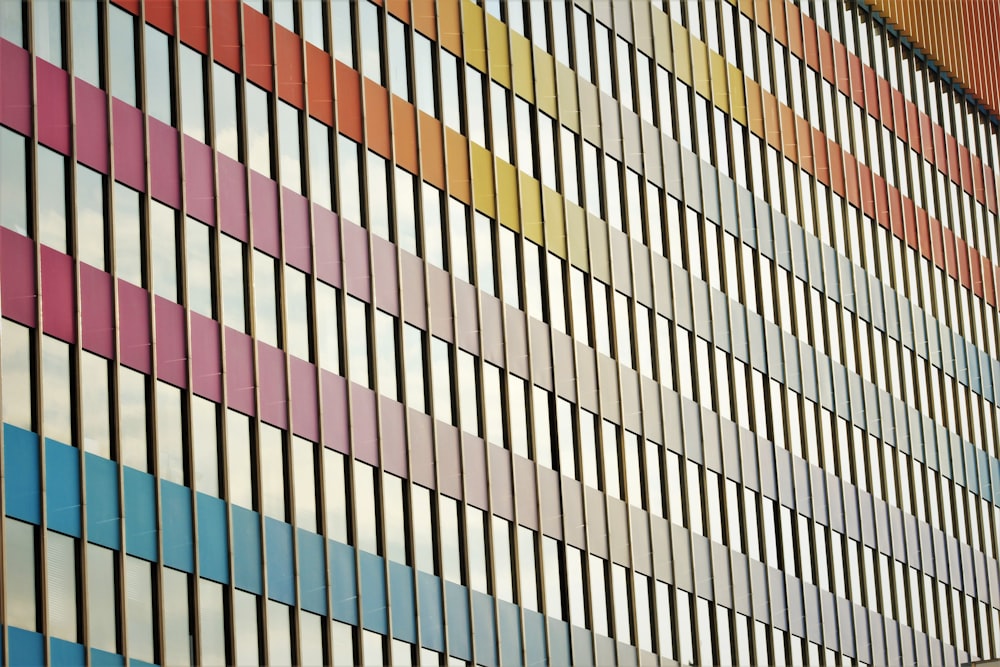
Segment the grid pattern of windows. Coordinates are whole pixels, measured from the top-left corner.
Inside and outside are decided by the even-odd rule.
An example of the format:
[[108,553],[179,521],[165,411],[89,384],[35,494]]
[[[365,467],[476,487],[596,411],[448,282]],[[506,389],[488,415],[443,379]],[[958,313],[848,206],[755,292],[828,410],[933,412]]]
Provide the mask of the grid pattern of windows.
[[1000,467],[997,326],[997,186],[1000,128],[978,103],[867,8],[807,0],[741,8],[727,2],[481,1],[152,3],[38,0],[0,3],[0,52],[7,84],[0,93],[0,382],[4,644],[12,663],[104,661],[112,653],[155,664],[651,663],[657,658],[704,664],[953,664],[1000,651],[1000,598],[991,582],[1000,561]]

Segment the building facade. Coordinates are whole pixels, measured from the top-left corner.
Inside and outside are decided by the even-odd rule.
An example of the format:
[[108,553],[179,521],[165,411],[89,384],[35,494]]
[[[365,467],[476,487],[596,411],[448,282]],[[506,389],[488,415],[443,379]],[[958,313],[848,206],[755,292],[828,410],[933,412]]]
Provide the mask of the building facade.
[[0,513],[2,658],[6,664],[783,664],[957,664],[1000,654],[1000,502],[997,197],[1000,142],[993,71],[994,44],[987,49],[994,4],[975,2],[963,17],[971,47],[954,44],[961,30],[920,32],[937,10],[878,2],[909,38],[869,7],[830,2],[406,0],[0,2]]

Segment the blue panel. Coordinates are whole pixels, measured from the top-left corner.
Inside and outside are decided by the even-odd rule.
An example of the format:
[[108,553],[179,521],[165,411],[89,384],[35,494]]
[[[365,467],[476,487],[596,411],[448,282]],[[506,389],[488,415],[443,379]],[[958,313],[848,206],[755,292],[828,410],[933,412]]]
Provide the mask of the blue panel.
[[234,583],[236,587],[260,595],[262,590],[261,538],[260,515],[256,512],[232,505],[232,523],[234,566]]
[[228,548],[226,506],[223,500],[198,493],[196,497],[198,517],[198,538],[199,570],[200,576],[225,584],[229,584]]
[[91,667],[123,667],[124,663],[124,658],[120,655],[103,651],[92,647],[91,652]]
[[329,555],[331,615],[337,620],[355,625],[358,625],[356,574],[355,569],[355,550],[350,546],[332,540],[328,542],[329,548]]
[[573,664],[582,667],[588,667],[596,664],[594,658],[592,640],[592,633],[586,629],[575,626],[571,626],[571,632],[573,651]]
[[298,545],[299,565],[298,569],[300,590],[300,605],[307,610],[322,615],[326,615],[327,605],[326,578],[326,571],[322,536],[299,528],[298,533]]
[[566,622],[553,618],[548,618],[549,635],[550,663],[556,665],[563,664],[567,665],[572,664],[571,658],[570,639],[570,627]]
[[524,633],[526,664],[542,665],[546,664],[545,628],[543,615],[525,608],[523,612],[524,622]]
[[494,618],[494,609],[493,598],[479,592],[473,591],[472,596],[475,640],[476,663],[490,667],[494,667],[498,664],[497,649],[497,636]]
[[83,667],[86,663],[86,654],[84,646],[53,637],[50,640],[50,664],[65,667]]
[[88,541],[117,550],[121,549],[120,540],[120,516],[118,490],[118,468],[116,463],[88,452],[85,459],[86,473],[86,500]]
[[390,610],[392,617],[393,637],[413,644],[417,643],[417,635],[414,584],[412,567],[389,561],[389,572],[391,597]]
[[156,667],[155,664],[142,661],[134,658],[129,660],[129,667]]
[[444,644],[441,581],[438,577],[424,572],[418,572],[417,576],[420,607],[420,615],[419,619],[422,645],[433,650],[440,652],[444,652]]
[[501,663],[506,664],[519,664],[523,663],[519,607],[502,600],[497,601],[500,632]]
[[161,479],[160,491],[161,495],[161,510],[162,516],[169,519],[163,521],[163,560],[165,565],[190,573],[194,573],[194,560],[193,549],[194,545],[192,523],[191,490],[186,487]]
[[450,582],[446,582],[445,587],[447,603],[447,621],[449,648],[450,655],[466,660],[472,660],[470,626],[470,612],[468,600],[468,589],[463,586]]
[[292,526],[272,518],[265,517],[265,526],[267,566],[268,594],[270,598],[289,605],[295,606],[295,569]]
[[38,438],[36,434],[4,423],[4,458],[5,472],[4,483],[6,487],[6,515],[35,524],[41,524],[40,482]]
[[123,473],[124,483],[124,497],[126,544],[126,553],[151,561],[157,561],[157,530],[155,496],[155,481],[152,475],[125,466]]
[[46,502],[49,528],[79,538],[81,534],[81,516],[80,453],[78,449],[47,438],[45,446],[46,454]]
[[45,665],[44,650],[44,638],[41,634],[14,627],[8,627],[9,657],[9,664],[13,666],[26,665]]
[[384,562],[382,558],[360,550],[359,554],[362,604],[362,613],[363,627],[384,635],[388,633],[388,621],[386,605],[386,588]]

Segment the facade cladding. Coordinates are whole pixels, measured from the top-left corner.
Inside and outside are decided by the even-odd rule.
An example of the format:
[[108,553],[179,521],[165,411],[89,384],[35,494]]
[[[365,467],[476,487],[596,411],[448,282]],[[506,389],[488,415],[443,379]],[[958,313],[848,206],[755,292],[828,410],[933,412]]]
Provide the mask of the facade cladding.
[[0,2],[0,239],[3,660],[8,664],[440,663],[950,664],[997,655],[1000,638],[1000,455],[998,451],[997,224],[998,127],[993,117],[867,9],[830,2],[486,2],[462,0],[255,2]]

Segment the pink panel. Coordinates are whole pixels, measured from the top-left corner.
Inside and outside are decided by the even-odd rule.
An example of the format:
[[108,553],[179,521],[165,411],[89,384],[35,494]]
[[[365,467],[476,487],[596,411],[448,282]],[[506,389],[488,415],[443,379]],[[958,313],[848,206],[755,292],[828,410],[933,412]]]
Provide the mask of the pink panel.
[[280,233],[278,195],[278,187],[275,182],[260,174],[251,170],[251,211],[254,235],[254,246],[275,257],[280,257]]
[[185,175],[184,180],[187,197],[187,211],[193,217],[210,224],[214,224],[215,219],[214,177],[213,172],[212,151],[210,147],[188,136],[184,136],[184,159]]
[[107,96],[103,91],[77,78],[75,82],[76,96],[76,137],[78,157],[79,161],[105,174],[109,172],[107,114]]
[[38,135],[39,141],[58,151],[68,155],[71,151],[69,95],[69,77],[67,72],[41,59],[36,58],[36,64],[38,127]]
[[488,497],[488,481],[486,467],[486,444],[481,438],[462,433],[463,445],[462,469],[465,480],[466,501],[483,510],[489,510]]
[[257,341],[258,361],[258,382],[260,413],[261,419],[273,425],[286,430],[288,425],[287,410],[287,390],[285,368],[285,357],[284,352],[265,343]]
[[304,197],[282,187],[283,208],[282,217],[285,239],[285,261],[307,273],[312,273],[310,230],[309,229],[309,202]]
[[436,458],[434,453],[433,432],[434,421],[429,415],[410,409],[408,413],[409,427],[409,442],[412,480],[428,488],[436,489],[435,470],[435,464]]
[[[472,328],[471,338],[478,341],[478,327],[476,313],[476,287],[459,280],[455,280],[455,308],[453,312],[449,274],[435,267],[427,266],[428,295],[431,321],[429,329],[437,336],[454,343],[454,334],[452,324],[456,313],[461,312],[465,313],[467,319],[458,321],[460,341],[465,342],[461,335]],[[467,349],[475,351],[471,348],[463,345]]]
[[396,246],[388,241],[376,236],[372,236],[373,273],[375,282],[375,299],[377,306],[394,315],[399,316],[399,293],[396,257]]
[[459,500],[463,499],[460,435],[459,430],[453,426],[439,421],[435,422],[437,432],[437,459],[440,485],[439,491]]
[[378,442],[376,408],[376,395],[372,390],[350,382],[351,409],[351,422],[350,426],[351,444],[355,457],[373,465],[378,465]]
[[41,255],[42,307],[43,327],[44,332],[70,343],[76,343],[76,324],[75,285],[73,261],[71,257],[46,246],[41,246]]
[[3,315],[31,327],[36,327],[36,285],[34,244],[30,239],[7,229],[0,229],[0,305]]
[[246,178],[245,167],[241,164],[221,154],[217,154],[218,168],[218,192],[220,193],[219,206],[222,230],[244,242],[248,242],[248,224]]
[[225,374],[229,405],[249,415],[255,415],[254,396],[253,340],[248,336],[226,326],[225,331],[226,357],[226,370]]
[[319,424],[317,382],[317,369],[315,365],[290,355],[289,361],[291,376],[292,406],[293,432],[314,442],[319,442]]
[[185,314],[184,308],[178,304],[157,296],[153,298],[155,311],[157,377],[183,389],[187,387],[187,360]]
[[115,98],[113,102],[113,140],[115,167],[115,179],[137,190],[145,192],[145,162],[142,113],[137,109]]
[[217,402],[222,402],[222,379],[220,326],[216,321],[191,311],[190,316],[191,339],[192,379],[192,387],[194,392],[201,396]]
[[404,416],[406,406],[385,396],[379,396],[379,405],[381,424],[382,459],[384,468],[388,471],[404,478],[408,477],[407,458],[406,432]]
[[30,82],[31,72],[29,56],[26,51],[4,40],[0,40],[0,90],[4,91],[0,99],[0,122],[30,137],[32,124],[31,111],[32,103]]
[[347,384],[345,378],[324,370],[321,374],[323,407],[322,414],[325,446],[345,454],[349,454],[349,428],[348,417]]
[[400,270],[403,276],[402,284],[403,300],[402,308],[406,321],[423,329],[427,330],[426,315],[426,301],[424,287],[424,263],[418,258],[408,253],[400,253]]
[[515,520],[513,503],[514,493],[512,485],[511,456],[509,451],[497,446],[489,445],[488,452],[490,463],[490,490],[493,503],[492,508],[494,513],[511,521]]
[[322,207],[313,205],[313,221],[315,238],[316,258],[316,276],[321,279],[338,287],[342,286],[341,269],[340,236],[340,225],[338,217],[333,213]]
[[179,134],[176,129],[153,118],[149,118],[148,130],[149,134],[150,155],[155,157],[150,162],[150,185],[151,195],[157,199],[177,209],[181,209],[179,138]]
[[87,350],[108,358],[114,358],[114,315],[112,295],[112,279],[110,275],[89,265],[80,263],[82,343]]
[[150,350],[151,344],[149,292],[123,280],[118,280],[119,331],[119,341],[120,359],[123,364],[147,374],[151,372]]
[[353,295],[369,303],[371,302],[370,291],[370,274],[368,256],[368,234],[366,230],[352,223],[342,224],[343,234],[343,246],[346,280],[346,290]]

